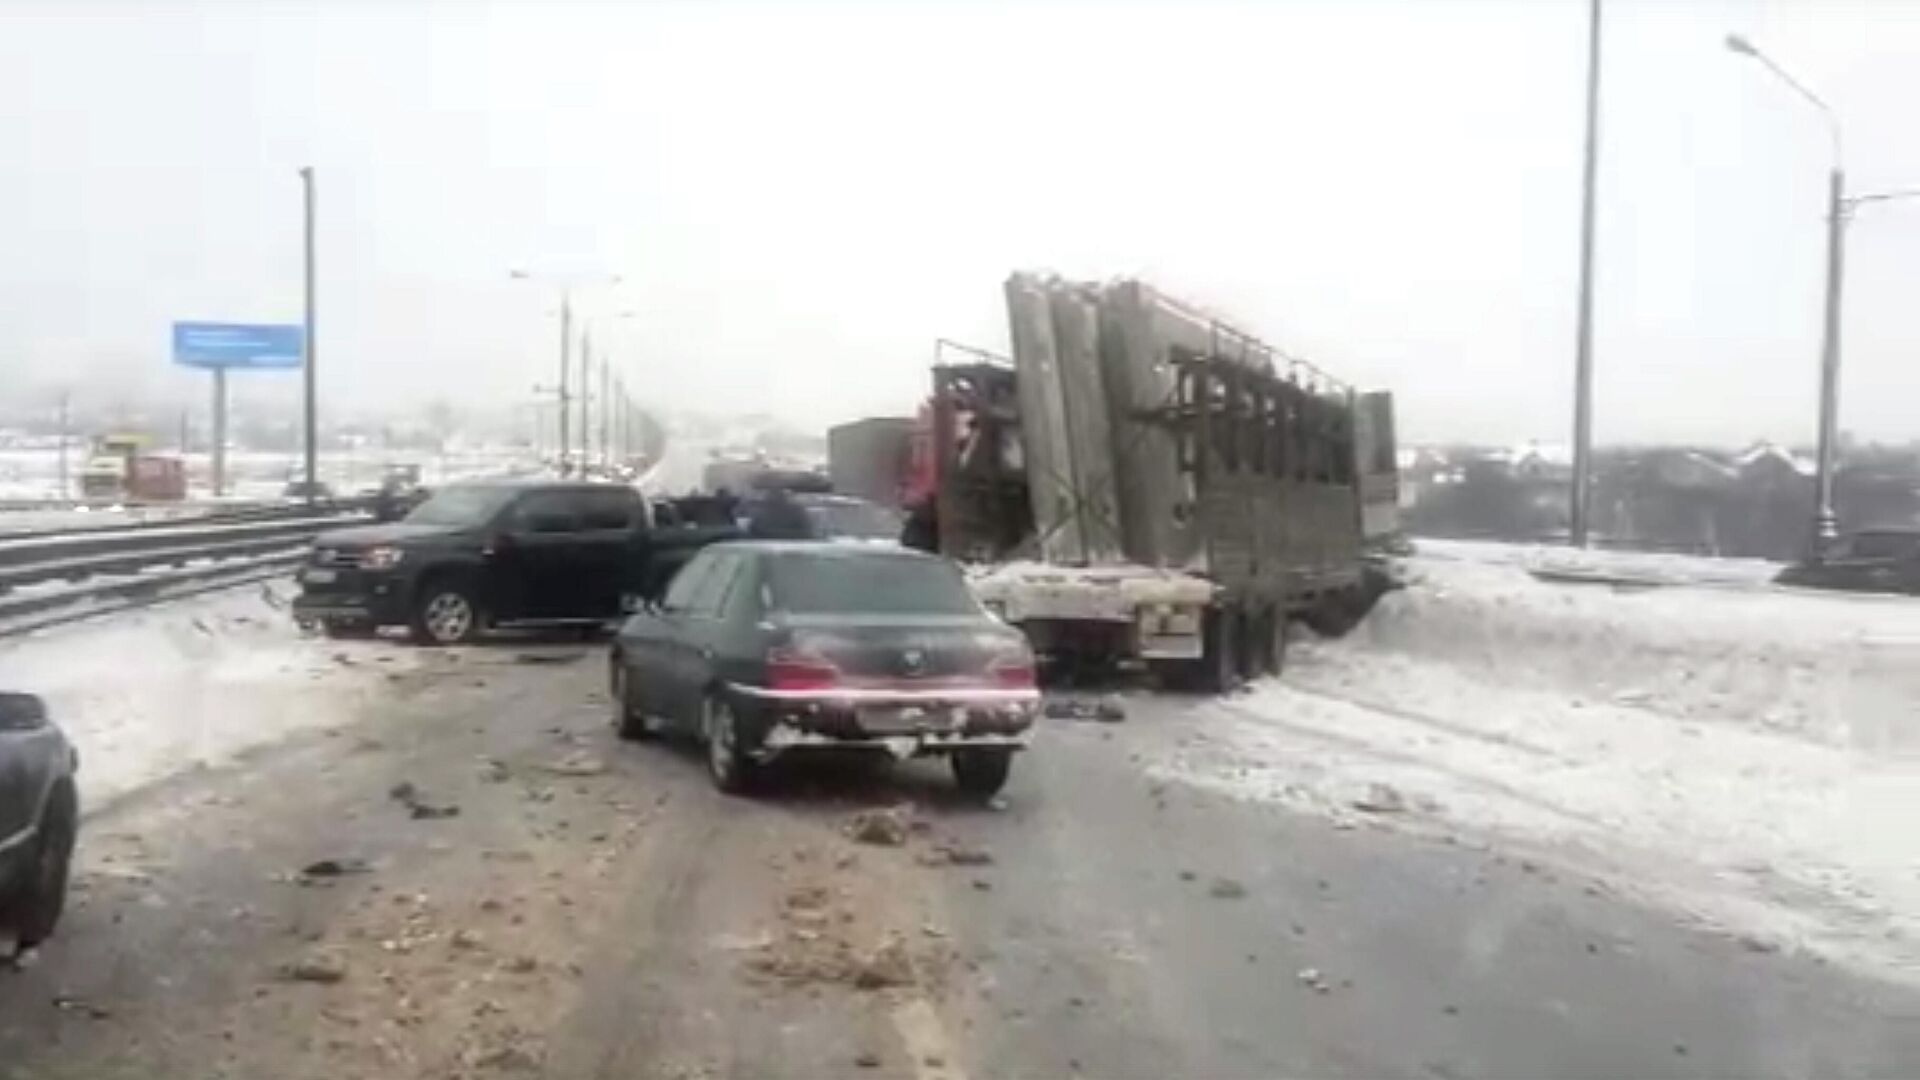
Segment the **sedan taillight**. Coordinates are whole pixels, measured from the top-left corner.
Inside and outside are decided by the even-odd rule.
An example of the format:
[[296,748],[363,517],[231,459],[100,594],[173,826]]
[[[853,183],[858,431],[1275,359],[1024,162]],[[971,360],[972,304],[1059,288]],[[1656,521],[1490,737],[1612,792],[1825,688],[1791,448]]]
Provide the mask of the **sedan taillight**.
[[766,659],[766,684],[769,689],[777,691],[811,691],[835,688],[840,684],[842,673],[838,667],[824,658],[784,648],[776,648],[768,653]]
[[1037,676],[1035,663],[1031,653],[1023,653],[1000,658],[989,664],[987,673],[996,688],[1029,690],[1037,688]]

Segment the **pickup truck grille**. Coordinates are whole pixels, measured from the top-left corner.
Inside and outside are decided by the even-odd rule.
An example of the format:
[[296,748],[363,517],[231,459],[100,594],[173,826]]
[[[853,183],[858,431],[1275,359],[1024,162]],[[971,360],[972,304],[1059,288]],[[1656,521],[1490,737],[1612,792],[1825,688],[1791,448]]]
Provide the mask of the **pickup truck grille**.
[[321,547],[315,547],[311,560],[312,565],[333,568],[358,568],[362,559],[358,551],[350,549]]

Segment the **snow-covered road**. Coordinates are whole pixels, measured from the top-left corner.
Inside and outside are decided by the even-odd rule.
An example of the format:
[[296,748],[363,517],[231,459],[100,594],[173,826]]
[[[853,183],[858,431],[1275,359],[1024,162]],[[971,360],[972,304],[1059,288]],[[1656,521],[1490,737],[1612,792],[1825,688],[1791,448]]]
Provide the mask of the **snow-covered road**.
[[[1284,678],[1211,706],[1216,724],[1167,748],[1164,774],[1349,820],[1499,841],[1591,874],[1606,888],[1641,895],[1752,937],[1756,949],[1796,946],[1920,979],[1920,911],[1920,757],[1920,603],[1692,588],[1634,591],[1541,583],[1517,568],[1418,558],[1408,591],[1390,598],[1345,641],[1301,643]],[[1375,784],[1387,785],[1403,805],[1363,809]]]

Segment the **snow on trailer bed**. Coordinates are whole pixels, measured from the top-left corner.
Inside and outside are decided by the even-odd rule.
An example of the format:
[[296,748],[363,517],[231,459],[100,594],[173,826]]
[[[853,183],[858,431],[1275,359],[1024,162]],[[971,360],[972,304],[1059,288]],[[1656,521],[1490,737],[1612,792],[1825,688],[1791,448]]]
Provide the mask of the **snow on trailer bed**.
[[1663,904],[1742,936],[1756,951],[1803,948],[1907,981],[1920,981],[1920,604],[1861,601],[1857,596],[1686,587],[1625,591],[1542,582],[1518,565],[1491,565],[1422,556],[1406,561],[1408,588],[1386,597],[1349,638],[1302,643],[1281,680],[1261,682],[1248,695],[1194,706],[1193,724],[1165,732],[1161,775],[1332,817],[1342,826],[1407,828],[1504,852],[1543,873],[1577,873],[1599,888]]

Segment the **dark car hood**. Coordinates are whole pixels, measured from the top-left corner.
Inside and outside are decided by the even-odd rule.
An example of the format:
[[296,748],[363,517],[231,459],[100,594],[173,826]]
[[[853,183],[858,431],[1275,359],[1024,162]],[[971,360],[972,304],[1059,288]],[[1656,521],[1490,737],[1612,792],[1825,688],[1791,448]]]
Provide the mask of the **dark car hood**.
[[464,526],[415,524],[392,522],[332,530],[320,534],[315,541],[316,546],[331,547],[368,547],[382,545],[404,545],[411,541],[442,539],[468,531]]

